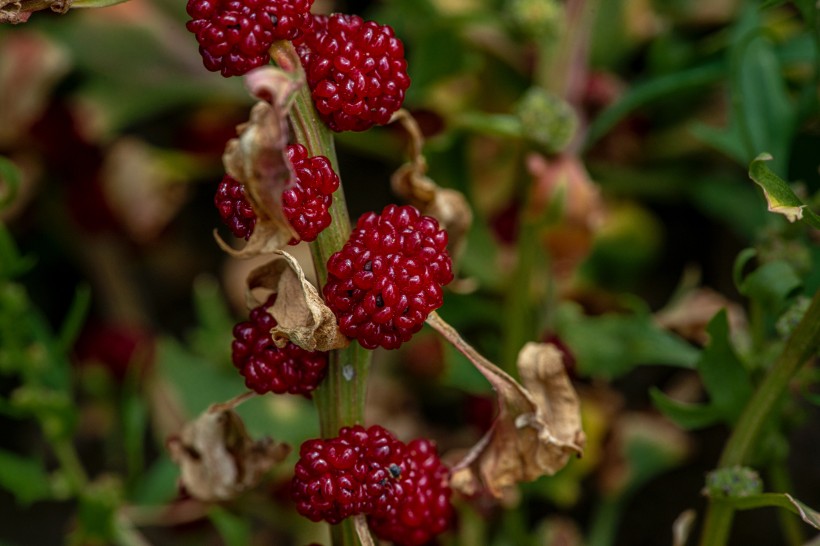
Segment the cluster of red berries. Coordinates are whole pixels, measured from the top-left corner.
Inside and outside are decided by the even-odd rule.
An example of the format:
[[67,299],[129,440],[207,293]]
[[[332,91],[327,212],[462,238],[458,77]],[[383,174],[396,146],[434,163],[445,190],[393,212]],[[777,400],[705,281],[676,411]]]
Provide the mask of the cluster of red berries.
[[324,121],[333,131],[362,131],[374,126],[388,123],[392,114],[400,108],[410,83],[402,42],[395,36],[391,27],[364,20],[356,15],[334,14],[328,17],[315,15],[313,28],[302,36],[298,50],[316,108]]
[[275,40],[292,40],[298,38],[305,29],[311,26],[310,10],[313,0],[188,0],[187,12],[192,18],[186,25],[187,29],[196,35],[204,65],[209,71],[219,71],[225,77],[242,75],[254,68],[267,64],[270,60],[268,51]]
[[242,75],[252,69],[270,63],[269,49],[276,40],[292,40],[297,45],[315,106],[324,122],[334,131],[363,131],[373,126],[387,124],[394,112],[401,108],[410,83],[402,42],[396,37],[392,28],[353,15],[335,14],[328,16],[310,14],[312,0],[188,0],[187,11],[191,18],[186,27],[196,35],[204,65],[210,71],[219,71],[226,77]]
[[[294,144],[287,147],[287,157],[291,164],[296,176],[282,193],[283,213],[299,236],[289,243],[296,244],[301,240],[309,242],[314,241],[320,232],[329,226],[332,220],[329,210],[332,203],[333,193],[339,188],[339,177],[333,170],[328,159],[323,156],[309,156],[306,148],[300,144]],[[253,231],[257,217],[246,196],[244,185],[226,174],[217,190],[214,201],[222,220],[236,237],[248,239]]]
[[348,241],[339,252],[332,255],[327,264],[328,279],[323,291],[328,306],[334,311],[342,333],[359,341],[364,348],[373,349],[379,346],[389,349],[395,349],[421,329],[428,315],[443,304],[442,286],[453,280],[452,263],[446,248],[448,239],[447,234],[434,218],[422,215],[412,206],[388,205],[381,214],[369,213],[360,217]]
[[277,347],[272,340],[271,331],[278,323],[267,310],[275,303],[276,295],[272,295],[264,304],[251,310],[249,321],[238,323],[233,330],[234,340],[232,344],[232,361],[245,379],[246,386],[260,394],[271,392],[278,394],[286,393],[307,395],[316,388],[325,377],[328,363],[327,354],[323,352],[309,352],[290,342],[281,348]]
[[302,444],[291,487],[291,495],[296,503],[299,513],[314,521],[324,520],[335,524],[350,516],[361,514],[367,515],[373,532],[378,538],[391,541],[401,546],[420,546],[448,528],[454,512],[450,503],[451,491],[448,484],[448,470],[441,462],[432,443],[427,440],[416,440],[407,445],[398,440],[382,427],[375,425],[367,429],[357,425],[342,428],[336,438],[310,440]]

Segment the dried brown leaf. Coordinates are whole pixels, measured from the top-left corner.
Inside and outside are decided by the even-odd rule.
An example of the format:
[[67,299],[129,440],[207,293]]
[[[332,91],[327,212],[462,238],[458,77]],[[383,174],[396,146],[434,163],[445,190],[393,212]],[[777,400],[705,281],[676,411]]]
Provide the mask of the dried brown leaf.
[[217,241],[224,250],[237,257],[249,257],[283,248],[296,235],[283,213],[281,199],[282,193],[295,177],[286,155],[288,135],[287,118],[291,97],[298,84],[289,78],[283,79],[276,75],[275,68],[272,73],[266,70],[254,76],[253,90],[271,102],[258,102],[252,109],[249,121],[238,128],[238,137],[229,141],[223,155],[223,164],[228,174],[245,185],[247,196],[257,216],[257,222],[253,233],[245,246],[240,250],[234,250],[217,237]]
[[187,195],[184,173],[180,169],[172,167],[168,161],[163,160],[160,154],[141,140],[126,137],[119,140],[111,148],[107,155],[102,169],[103,187],[108,202],[132,239],[138,242],[143,243],[153,240],[160,235],[184,203]]
[[350,341],[339,330],[334,313],[325,304],[315,287],[306,280],[304,273],[296,259],[285,251],[275,251],[276,256],[269,262],[253,270],[248,276],[247,283],[249,306],[255,306],[261,303],[253,296],[253,289],[265,288],[278,295],[274,305],[267,310],[277,322],[277,326],[271,330],[272,337],[277,346],[283,346],[290,341],[308,351],[327,351],[346,347]]
[[45,37],[31,32],[22,31],[5,35],[0,41],[0,147],[8,148],[19,144],[24,132],[40,117],[56,84],[68,73],[71,67],[70,57],[65,48]]
[[520,351],[517,364],[522,384],[483,357],[461,339],[453,329],[434,313],[427,319],[429,323],[465,354],[496,390],[500,408],[499,415],[488,432],[453,469],[450,486],[467,495],[474,495],[484,486],[496,499],[505,496],[517,482],[534,480],[544,475],[552,475],[565,466],[572,454],[582,455],[585,438],[582,428],[579,399],[566,372],[560,350],[552,344],[529,343]]
[[240,417],[234,411],[211,408],[186,425],[178,436],[169,439],[168,446],[172,460],[180,466],[182,483],[190,495],[202,501],[217,501],[231,499],[244,491],[257,485],[268,471],[287,457],[291,449],[287,444],[275,442],[269,438],[255,441],[250,437]]
[[448,234],[448,251],[455,263],[463,250],[466,240],[466,236],[472,224],[473,218],[472,211],[464,195],[456,190],[440,187],[432,180],[426,176],[427,168],[426,158],[421,154],[424,143],[422,133],[415,120],[406,110],[401,109],[395,114],[393,119],[400,122],[410,136],[411,144],[411,160],[398,169],[391,178],[391,185],[394,192],[425,214],[435,218]]

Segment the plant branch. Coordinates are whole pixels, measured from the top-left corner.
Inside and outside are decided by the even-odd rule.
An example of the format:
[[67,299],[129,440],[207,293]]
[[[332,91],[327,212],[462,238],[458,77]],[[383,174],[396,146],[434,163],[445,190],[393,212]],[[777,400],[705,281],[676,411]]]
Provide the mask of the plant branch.
[[[341,427],[363,422],[368,374],[372,353],[353,341],[347,348],[330,352],[327,377],[313,395],[319,414],[322,437],[335,437]],[[305,146],[311,156],[321,155],[327,157],[334,171],[339,174],[339,167],[332,133],[321,120],[313,105],[310,91],[306,85],[301,85],[296,94],[290,116],[291,125],[296,141]],[[310,246],[320,293],[327,279],[327,262],[331,255],[340,250],[349,237],[351,229],[342,184],[334,194],[330,212],[333,221]],[[304,74],[294,47],[289,41],[278,41],[270,49],[271,56],[279,66],[304,81]],[[358,540],[352,522],[346,521],[331,527],[331,539],[334,546],[358,546]]]
[[[790,381],[808,359],[817,353],[820,348],[820,290],[817,290],[805,314],[792,333],[779,357],[747,404],[736,426],[725,447],[719,462],[720,468],[744,465],[752,453],[762,429],[786,390]],[[726,502],[711,500],[708,507],[701,542],[701,546],[721,546],[726,543],[730,532],[734,509],[732,505]]]

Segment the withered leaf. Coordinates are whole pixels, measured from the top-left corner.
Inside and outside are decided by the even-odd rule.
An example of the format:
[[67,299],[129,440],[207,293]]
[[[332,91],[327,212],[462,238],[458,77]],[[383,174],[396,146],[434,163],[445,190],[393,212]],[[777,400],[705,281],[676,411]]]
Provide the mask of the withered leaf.
[[275,442],[269,438],[255,441],[250,437],[240,417],[234,411],[211,408],[184,427],[178,436],[169,439],[168,447],[172,460],[180,466],[182,483],[190,495],[202,501],[218,501],[231,499],[244,491],[257,485],[268,471],[287,457],[291,449],[287,444]]
[[249,306],[255,306],[261,304],[253,297],[253,290],[257,288],[266,288],[279,295],[274,304],[268,310],[277,322],[277,326],[271,330],[273,341],[280,347],[290,341],[308,351],[326,351],[346,347],[350,341],[339,330],[334,313],[325,304],[315,287],[306,280],[304,273],[296,259],[285,251],[275,251],[275,256],[271,261],[253,270],[248,276],[247,283]]
[[562,355],[558,348],[551,344],[529,343],[520,351],[517,366],[523,385],[479,354],[434,312],[427,321],[466,355],[497,391],[500,410],[497,419],[485,435],[452,470],[451,487],[467,495],[474,495],[484,486],[495,498],[503,498],[517,482],[534,480],[543,475],[552,475],[565,466],[572,454],[582,455],[585,438],[582,428],[579,399],[565,370]]
[[[257,215],[257,223],[248,243],[240,250],[233,249],[217,237],[217,241],[223,249],[237,257],[249,257],[283,248],[296,235],[283,213],[281,199],[282,193],[295,177],[286,155],[288,135],[287,118],[290,101],[297,84],[290,80],[283,80],[267,71],[254,75],[254,89],[271,101],[257,103],[252,109],[249,121],[238,128],[238,137],[229,141],[223,155],[223,164],[228,174],[245,185],[247,197]],[[271,75],[267,80],[264,75]]]
[[426,176],[427,168],[426,159],[422,153],[424,142],[421,130],[413,117],[405,109],[401,109],[394,114],[392,121],[400,122],[410,137],[410,160],[398,169],[391,178],[391,185],[394,192],[425,214],[435,218],[448,234],[448,251],[455,262],[458,259],[466,242],[466,236],[472,224],[473,218],[472,211],[464,195],[456,190],[440,187],[433,180]]

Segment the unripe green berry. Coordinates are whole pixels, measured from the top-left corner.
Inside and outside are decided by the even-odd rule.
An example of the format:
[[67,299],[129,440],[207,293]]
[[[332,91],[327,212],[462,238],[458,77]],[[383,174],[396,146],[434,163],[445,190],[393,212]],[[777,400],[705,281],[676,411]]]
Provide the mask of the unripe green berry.
[[516,107],[516,114],[521,121],[523,135],[541,151],[550,154],[558,153],[564,149],[571,141],[577,129],[578,119],[574,110],[567,102],[543,89],[534,87],[526,92],[519,101]]

